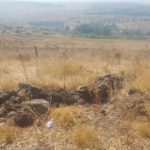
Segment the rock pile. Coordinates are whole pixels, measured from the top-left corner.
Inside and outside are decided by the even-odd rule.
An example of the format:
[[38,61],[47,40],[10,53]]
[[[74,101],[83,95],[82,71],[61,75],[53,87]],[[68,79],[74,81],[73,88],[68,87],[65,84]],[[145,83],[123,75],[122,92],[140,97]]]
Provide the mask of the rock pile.
[[75,103],[76,101],[70,93],[65,90],[60,88],[56,89],[44,89],[34,86],[27,84],[19,84],[19,89],[18,91],[6,92],[1,92],[0,95],[0,120],[5,120],[6,118],[13,117],[16,124],[17,125],[22,127],[32,125],[34,121],[34,115],[36,114],[43,115],[41,114],[46,114],[50,106],[56,104],[65,104],[69,105]]
[[112,74],[107,74],[109,75],[100,76],[102,77],[97,78],[96,82],[95,82],[98,95],[99,99],[102,102],[100,103],[105,103],[117,92],[122,89],[123,89],[124,85],[124,78],[121,76],[116,75]]
[[[19,91],[6,92],[8,91],[2,92],[0,92],[0,119],[3,118],[13,117],[14,118],[14,122],[19,126],[27,126],[31,125],[34,121],[34,114],[42,115],[47,113],[51,105],[54,105],[59,106],[59,104],[71,105],[72,104],[76,103],[80,104],[84,104],[88,103],[89,104],[93,103],[93,99],[95,98],[96,92],[95,93],[87,87],[85,86],[80,86],[75,90],[71,92],[66,91],[66,90],[61,88],[53,89],[45,89],[28,84],[24,84],[22,83],[17,87],[19,87]],[[124,84],[124,78],[120,76],[114,75],[106,75],[101,77],[96,80],[96,85],[97,93],[99,97],[99,99],[102,103],[107,102],[112,95],[117,91],[123,88]]]

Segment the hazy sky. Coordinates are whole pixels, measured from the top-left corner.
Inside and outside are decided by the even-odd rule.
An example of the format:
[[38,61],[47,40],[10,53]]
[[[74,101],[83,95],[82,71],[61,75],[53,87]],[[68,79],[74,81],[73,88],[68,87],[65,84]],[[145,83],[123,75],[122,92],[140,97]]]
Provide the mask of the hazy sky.
[[79,2],[77,1],[84,2],[95,2],[93,1],[102,2],[100,1],[105,2],[150,2],[150,0],[18,0],[21,1],[30,1],[43,2],[43,1],[50,2],[65,2],[63,1],[72,2]]
[[150,3],[150,0],[0,0],[0,2],[3,1],[24,1],[39,2],[96,2],[94,1],[99,2],[139,2],[144,3],[142,2],[146,3]]

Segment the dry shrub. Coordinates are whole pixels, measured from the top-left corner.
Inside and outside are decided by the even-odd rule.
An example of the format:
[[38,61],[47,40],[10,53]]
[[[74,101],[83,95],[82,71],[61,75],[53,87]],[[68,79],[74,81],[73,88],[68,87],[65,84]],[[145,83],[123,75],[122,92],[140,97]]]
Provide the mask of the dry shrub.
[[58,125],[64,127],[69,127],[75,125],[75,119],[77,111],[76,110],[74,107],[65,107],[63,108],[57,108],[53,110],[52,115],[51,117],[55,119],[56,120]]
[[4,125],[0,126],[0,140],[3,141],[4,141],[8,144],[14,143],[13,142],[17,137],[19,130],[18,130],[14,127],[7,125]]
[[138,132],[142,137],[146,138],[150,138],[150,123],[148,122],[140,122],[136,123],[131,127]]
[[102,144],[101,144],[100,140],[97,135],[94,128],[90,126],[86,125],[79,125],[75,127],[73,131],[72,136],[73,143],[75,143],[78,147],[83,148],[87,148],[100,149],[102,148]]

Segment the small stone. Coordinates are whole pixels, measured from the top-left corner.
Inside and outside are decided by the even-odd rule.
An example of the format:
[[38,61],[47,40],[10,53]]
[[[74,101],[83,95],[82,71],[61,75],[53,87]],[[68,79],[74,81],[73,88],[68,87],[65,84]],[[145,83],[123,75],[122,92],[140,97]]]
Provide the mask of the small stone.
[[82,105],[86,104],[86,101],[83,99],[78,99],[78,102],[76,102],[80,105]]
[[130,108],[134,108],[136,105],[136,101],[133,100],[129,100],[127,104],[127,106],[130,110]]

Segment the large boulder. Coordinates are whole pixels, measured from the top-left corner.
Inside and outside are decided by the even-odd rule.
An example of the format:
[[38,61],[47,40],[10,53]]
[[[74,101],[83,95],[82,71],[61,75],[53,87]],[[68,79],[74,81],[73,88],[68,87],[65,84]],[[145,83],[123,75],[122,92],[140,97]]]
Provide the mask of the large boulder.
[[27,101],[22,103],[22,105],[25,105],[30,106],[33,111],[38,114],[43,114],[47,113],[47,112],[49,108],[49,102],[43,99],[33,99],[29,101]]
[[97,78],[96,82],[95,82],[98,95],[99,98],[102,103],[104,103],[108,101],[109,101],[109,100],[113,95],[124,87],[124,78],[121,76],[113,74],[109,74],[102,76],[98,78]]
[[34,123],[34,119],[31,113],[25,112],[17,112],[14,117],[15,118],[13,118],[16,125],[20,127],[26,127],[30,126]]
[[78,90],[76,90],[71,93],[73,98],[77,101],[76,102],[80,103],[78,104],[92,103],[93,102],[94,94],[91,89],[90,91],[88,88],[89,87],[84,86],[80,86],[76,89]]

